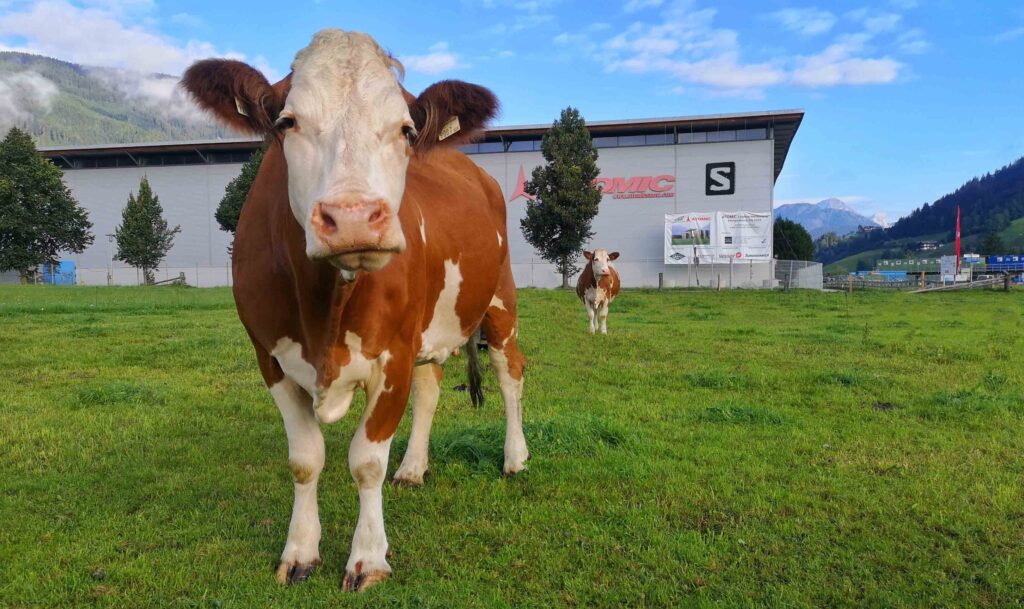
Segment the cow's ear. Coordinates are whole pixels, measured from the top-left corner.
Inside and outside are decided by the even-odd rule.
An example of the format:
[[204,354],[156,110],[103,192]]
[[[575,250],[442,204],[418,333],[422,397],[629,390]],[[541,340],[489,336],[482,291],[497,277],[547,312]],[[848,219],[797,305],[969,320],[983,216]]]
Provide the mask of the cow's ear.
[[271,130],[283,106],[290,84],[290,76],[272,86],[260,72],[243,62],[221,59],[208,59],[194,63],[184,74],[181,83],[200,106],[214,114],[222,123],[239,131],[263,135]]
[[619,252],[613,252],[608,255],[608,260],[612,261],[616,260],[619,256]]
[[437,146],[465,144],[473,140],[498,113],[498,100],[491,91],[481,86],[460,81],[448,80],[431,85],[409,104],[410,113],[418,132],[415,142],[416,151],[424,152]]
[[584,250],[583,253],[584,257],[589,261],[593,261],[593,252]]

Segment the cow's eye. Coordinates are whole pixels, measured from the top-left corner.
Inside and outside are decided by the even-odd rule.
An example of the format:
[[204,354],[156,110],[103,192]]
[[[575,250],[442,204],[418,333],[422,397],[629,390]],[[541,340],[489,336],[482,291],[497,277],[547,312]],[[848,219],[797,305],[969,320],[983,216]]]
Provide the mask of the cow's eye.
[[418,135],[418,133],[413,125],[403,125],[402,130],[402,134],[408,141],[411,146]]
[[294,116],[286,115],[282,115],[274,122],[274,127],[279,130],[286,130],[293,129],[296,125],[296,121]]

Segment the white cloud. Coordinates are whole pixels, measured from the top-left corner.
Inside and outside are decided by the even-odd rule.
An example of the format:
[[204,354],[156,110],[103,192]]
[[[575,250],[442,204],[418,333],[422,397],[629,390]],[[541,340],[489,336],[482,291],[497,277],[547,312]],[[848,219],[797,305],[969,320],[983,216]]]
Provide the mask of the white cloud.
[[[859,23],[859,32],[836,37],[829,45],[815,53],[800,55],[775,52],[760,60],[746,58],[737,31],[715,26],[719,15],[715,9],[698,9],[695,0],[677,0],[662,12],[657,22],[636,22],[598,46],[587,34],[564,33],[555,38],[555,43],[573,47],[604,65],[607,71],[658,74],[676,83],[672,91],[685,90],[695,85],[703,88],[712,96],[762,97],[765,88],[790,84],[813,88],[844,85],[873,85],[893,82],[906,70],[903,63],[874,49],[871,41],[898,28],[902,17],[893,13],[873,13],[865,9],[849,12],[846,17]],[[826,33],[836,25],[838,18],[831,13],[817,9],[794,9],[770,14],[788,29],[808,36]],[[910,30],[896,43],[903,53],[916,54],[926,51],[929,45],[920,30]]]
[[1024,37],[1024,27],[1018,27],[1000,33],[992,37],[993,42],[1007,42],[1019,39]]
[[438,42],[430,47],[427,54],[399,57],[403,64],[408,70],[430,75],[434,75],[450,71],[463,66],[460,61],[459,55],[449,51],[447,42]]
[[665,0],[628,0],[624,7],[624,11],[628,13],[633,13],[648,8],[655,8],[661,6]]
[[221,52],[211,43],[194,39],[182,44],[140,25],[134,24],[120,12],[105,9],[106,5],[120,6],[120,10],[133,6],[144,7],[148,3],[136,2],[125,5],[114,2],[94,2],[92,6],[81,7],[62,0],[41,0],[21,10],[0,15],[0,45],[6,40],[23,40],[20,49],[87,65],[122,68],[145,73],[160,72],[179,74],[194,60],[213,56],[241,55]]
[[57,85],[36,72],[32,71],[24,71],[0,75],[0,133],[5,133],[9,127],[34,115],[45,114],[49,112],[53,100],[59,92]]
[[919,29],[912,29],[901,34],[896,41],[900,51],[907,54],[919,55],[924,53],[931,49],[931,43],[925,39],[923,31]]
[[202,18],[192,14],[182,12],[184,13],[176,13],[169,18],[171,22],[185,27],[198,29],[206,26],[206,24]]
[[771,14],[772,17],[790,31],[794,31],[806,36],[811,36],[825,33],[832,29],[838,19],[833,13],[815,8],[807,8],[805,9],[784,9]]
[[885,84],[893,81],[898,77],[903,64],[888,57],[876,58],[867,58],[856,56],[864,50],[867,43],[871,38],[870,34],[846,35],[819,53],[801,58],[792,73],[792,80],[795,84],[812,87],[847,85]]

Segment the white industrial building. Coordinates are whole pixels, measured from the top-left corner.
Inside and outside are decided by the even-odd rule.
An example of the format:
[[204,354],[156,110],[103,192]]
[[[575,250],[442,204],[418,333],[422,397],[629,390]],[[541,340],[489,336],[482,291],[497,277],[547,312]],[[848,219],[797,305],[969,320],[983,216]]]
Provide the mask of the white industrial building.
[[[770,287],[773,283],[770,235],[774,185],[804,114],[800,109],[706,116],[597,122],[588,125],[599,154],[600,184],[606,192],[593,225],[593,246],[621,252],[616,266],[626,287],[667,286]],[[66,182],[91,219],[96,242],[75,260],[78,284],[137,283],[137,271],[110,260],[114,248],[110,238],[128,196],[144,174],[159,197],[169,224],[182,226],[158,279],[185,274],[190,285],[227,285],[230,281],[228,246],[231,236],[220,230],[213,215],[228,182],[239,174],[241,165],[263,142],[249,139],[41,149],[42,153],[63,169]],[[521,184],[543,160],[539,141],[549,124],[490,129],[479,143],[463,147],[470,157],[498,181],[508,202],[509,241],[517,286],[558,286],[560,278],[523,238],[520,226],[527,200]],[[681,242],[668,232],[672,218],[687,218],[692,214],[707,218],[745,216],[768,221],[766,248],[705,255],[670,255],[671,243]]]

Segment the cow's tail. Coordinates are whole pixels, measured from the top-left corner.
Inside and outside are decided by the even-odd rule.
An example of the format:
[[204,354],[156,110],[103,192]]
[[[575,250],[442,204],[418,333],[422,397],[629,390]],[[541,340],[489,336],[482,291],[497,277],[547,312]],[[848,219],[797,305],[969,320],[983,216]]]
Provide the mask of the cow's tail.
[[482,386],[482,377],[479,359],[478,346],[479,334],[479,330],[472,333],[466,344],[468,388],[472,404],[478,407],[483,405],[484,401],[484,396]]

